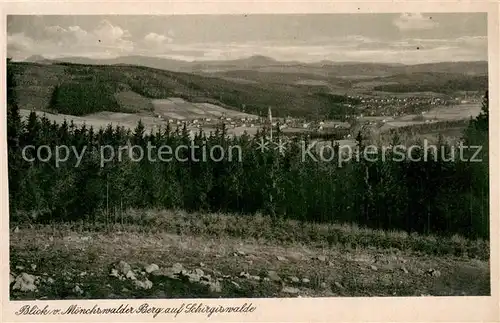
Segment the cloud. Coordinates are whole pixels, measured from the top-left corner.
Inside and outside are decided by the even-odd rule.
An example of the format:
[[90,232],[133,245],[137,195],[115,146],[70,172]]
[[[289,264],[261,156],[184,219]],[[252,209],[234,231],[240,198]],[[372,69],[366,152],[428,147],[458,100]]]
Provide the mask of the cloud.
[[72,26],[64,27],[56,25],[46,26],[40,30],[40,34],[36,40],[23,33],[8,35],[8,54],[17,56],[22,59],[34,54],[43,55],[50,57],[55,57],[68,54],[72,56],[79,55],[98,57],[106,57],[122,55],[130,53],[134,50],[134,43],[128,39],[132,34],[118,26],[112,24],[106,20],[102,20],[94,29],[86,30],[79,26]]
[[15,33],[17,34],[7,35],[7,56],[12,58],[12,57],[16,58],[25,56],[25,53],[30,52],[35,48],[35,42],[29,37],[28,37],[23,33]]
[[106,20],[102,20],[93,32],[97,36],[98,36],[101,41],[114,43],[119,42],[127,42],[123,39],[131,36],[127,30],[124,30],[118,26],[113,26],[110,22]]
[[[453,60],[487,60],[487,36],[459,36],[447,39],[406,37],[392,40],[356,34],[340,36],[320,36],[305,40],[297,39],[231,42],[183,42],[179,36],[174,40],[174,32],[168,29],[150,30],[133,35],[127,30],[106,20],[102,20],[99,24],[88,27],[76,25],[53,25],[37,27],[37,33],[20,32],[8,34],[8,55],[17,59],[24,59],[31,55],[42,55],[48,58],[71,56],[83,56],[93,58],[109,58],[128,55],[140,55],[188,60],[201,60],[236,59],[256,55],[263,55],[284,61],[292,61],[315,62],[325,60],[342,61],[414,63]],[[436,23],[427,21],[422,15],[403,15],[394,22],[400,24],[401,30],[409,30],[419,28],[432,28]]]
[[7,37],[7,47],[14,50],[19,51],[29,51],[33,49],[35,44],[35,42],[29,37],[28,37],[23,33],[15,33],[17,34],[9,35]]
[[148,33],[144,38],[144,40],[145,42],[154,46],[160,46],[165,44],[170,43],[174,40],[170,37],[152,32],[150,33]]
[[419,30],[432,29],[438,26],[439,24],[431,19],[433,17],[425,17],[420,13],[403,13],[397,18],[392,23],[402,31],[415,30]]

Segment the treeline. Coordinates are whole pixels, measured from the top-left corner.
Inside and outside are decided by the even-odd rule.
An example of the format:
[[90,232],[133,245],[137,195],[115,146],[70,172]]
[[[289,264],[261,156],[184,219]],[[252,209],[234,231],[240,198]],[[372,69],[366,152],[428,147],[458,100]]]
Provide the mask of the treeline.
[[[478,158],[484,158],[482,163],[466,162],[457,157],[449,162],[439,156],[418,161],[396,161],[387,154],[384,161],[379,154],[377,161],[362,160],[338,163],[336,158],[329,162],[319,160],[320,156],[312,150],[304,158],[304,151],[312,142],[301,143],[298,138],[283,151],[272,149],[261,152],[256,144],[268,134],[260,132],[255,136],[229,137],[223,125],[210,135],[196,134],[194,144],[206,147],[206,157],[214,146],[223,147],[224,157],[219,162],[207,157],[203,162],[203,149],[197,149],[193,155],[189,149],[181,149],[179,159],[162,162],[153,153],[154,162],[145,157],[138,161],[126,156],[120,161],[115,158],[101,167],[100,148],[104,145],[120,146],[139,145],[147,152],[147,144],[158,147],[165,145],[174,149],[180,145],[191,145],[187,128],[166,128],[153,133],[146,133],[141,123],[132,131],[110,126],[97,130],[90,127],[76,127],[70,123],[55,124],[32,113],[27,120],[21,120],[12,86],[14,79],[8,74],[8,144],[10,216],[12,221],[48,222],[53,221],[97,221],[105,215],[107,219],[119,219],[120,213],[130,208],[184,209],[190,211],[224,212],[245,215],[261,212],[270,215],[277,221],[284,219],[318,222],[355,223],[374,228],[406,230],[412,232],[447,234],[459,233],[467,236],[488,238],[489,208],[487,132],[487,114],[471,122],[467,135],[467,142],[481,142],[485,147]],[[76,168],[77,159],[74,154],[57,168],[52,160],[44,162],[37,158],[32,163],[22,159],[22,148],[28,145],[73,146],[78,152],[87,147],[80,164]],[[414,149],[413,158],[424,157],[424,152]],[[273,134],[274,142],[283,137],[277,129]],[[447,151],[444,157],[449,157],[454,148],[443,145]],[[360,149],[364,147],[363,138],[357,138]],[[27,158],[36,157],[31,149],[27,154]],[[221,157],[220,149],[215,149],[215,157]],[[326,151],[322,159],[330,158]],[[241,162],[238,152],[241,148]]]
[[86,115],[102,111],[106,111],[119,112],[123,110],[118,103],[114,96],[115,90],[113,87],[105,83],[93,82],[67,82],[56,86],[53,90],[49,106],[50,109],[59,113],[80,116]]
[[458,79],[451,79],[439,81],[430,81],[426,83],[422,82],[417,82],[393,84],[388,84],[376,86],[375,85],[374,90],[379,91],[399,93],[424,92],[435,92],[449,94],[459,91],[481,91],[488,87],[488,78],[484,76],[469,76]]

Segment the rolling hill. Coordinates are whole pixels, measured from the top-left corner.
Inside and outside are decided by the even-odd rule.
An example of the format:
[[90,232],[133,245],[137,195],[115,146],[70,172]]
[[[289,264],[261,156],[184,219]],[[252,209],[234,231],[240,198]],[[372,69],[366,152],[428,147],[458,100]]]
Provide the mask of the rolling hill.
[[[51,61],[56,62],[61,62],[92,65],[135,65],[167,70],[191,73],[208,73],[238,70],[251,70],[265,72],[296,73],[302,73],[333,76],[370,76],[374,77],[398,74],[420,73],[425,72],[452,73],[468,75],[488,75],[488,64],[484,61],[458,62],[447,62],[412,65],[376,63],[342,62],[323,61],[314,63],[306,63],[294,61],[278,61],[265,56],[257,55],[235,60],[215,61],[186,61],[163,58],[142,56],[124,56],[111,59],[93,59],[82,57],[64,57]],[[38,55],[27,58],[26,62],[45,62],[50,60]]]
[[[295,62],[280,62],[264,56],[254,56],[245,59],[226,61],[190,62],[143,56],[129,56],[102,60],[74,57],[66,59],[72,63],[49,60],[41,56],[32,56],[25,62],[11,62],[18,80],[17,90],[21,106],[26,109],[44,110],[75,115],[82,115],[105,111],[133,113],[142,112],[152,112],[151,100],[178,97],[190,102],[214,104],[226,109],[264,116],[270,106],[276,116],[292,116],[301,117],[334,116],[355,113],[354,107],[347,107],[343,103],[356,104],[355,100],[349,99],[345,95],[385,93],[432,92],[450,94],[459,91],[484,91],[488,83],[487,62],[471,62],[426,64],[416,65],[325,62],[308,64]],[[132,93],[133,100],[129,102],[119,99],[122,92]]]
[[[145,102],[149,99],[163,99],[178,97],[190,102],[215,104],[227,109],[259,115],[266,115],[269,106],[273,107],[273,113],[277,116],[293,115],[298,116],[329,115],[338,114],[346,109],[340,105],[352,99],[328,93],[328,89],[320,87],[312,88],[307,86],[278,84],[244,84],[218,78],[128,65],[88,65],[60,63],[50,65],[31,63],[11,63],[16,76],[18,97],[21,108],[49,111],[75,115],[84,115],[101,111],[132,112],[149,111],[150,105]],[[117,101],[117,95],[123,92],[134,92],[146,101],[136,98],[137,105],[124,105]]]

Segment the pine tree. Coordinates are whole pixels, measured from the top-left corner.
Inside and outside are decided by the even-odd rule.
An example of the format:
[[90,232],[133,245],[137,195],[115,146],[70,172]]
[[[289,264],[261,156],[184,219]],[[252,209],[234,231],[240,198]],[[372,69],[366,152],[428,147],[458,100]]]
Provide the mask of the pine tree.
[[22,161],[20,153],[20,137],[23,131],[23,127],[16,92],[16,82],[13,67],[13,63],[11,63],[10,59],[7,59],[7,111],[7,135],[8,157],[8,175],[10,207],[12,213],[17,207],[17,198],[20,186],[20,177],[22,173]]

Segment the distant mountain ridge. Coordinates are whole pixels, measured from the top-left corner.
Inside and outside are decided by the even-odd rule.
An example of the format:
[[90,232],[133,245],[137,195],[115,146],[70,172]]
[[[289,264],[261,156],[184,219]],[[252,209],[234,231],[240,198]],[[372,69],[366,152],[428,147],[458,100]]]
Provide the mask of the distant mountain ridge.
[[95,59],[83,57],[65,57],[54,59],[48,59],[40,55],[36,55],[26,58],[25,62],[42,63],[68,63],[94,65],[134,65],[179,72],[200,73],[211,73],[238,70],[254,70],[266,72],[328,74],[342,76],[360,75],[381,76],[395,74],[400,74],[426,72],[455,73],[474,75],[486,75],[488,71],[488,63],[484,61],[452,62],[429,63],[413,65],[381,63],[346,62],[337,62],[325,60],[313,63],[309,63],[294,61],[279,61],[266,56],[258,55],[233,60],[207,61],[186,61],[164,58],[136,55],[105,59]]

